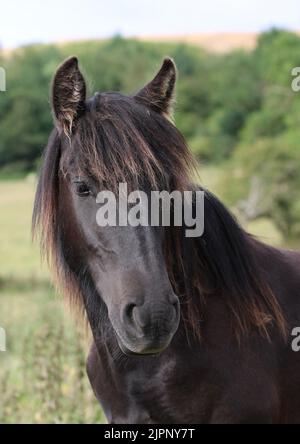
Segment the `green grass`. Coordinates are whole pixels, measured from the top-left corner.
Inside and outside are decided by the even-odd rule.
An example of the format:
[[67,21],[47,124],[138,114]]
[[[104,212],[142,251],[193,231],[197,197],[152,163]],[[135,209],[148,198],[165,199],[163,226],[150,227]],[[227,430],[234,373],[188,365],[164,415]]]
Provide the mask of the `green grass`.
[[0,212],[1,216],[0,223],[0,255],[1,259],[0,276],[24,278],[33,278],[37,279],[49,276],[46,267],[41,267],[38,245],[34,245],[31,241],[31,232],[30,228],[35,184],[33,177],[20,181],[0,181]]
[[100,423],[105,421],[102,413],[89,385],[85,371],[85,360],[88,349],[88,345],[81,334],[75,330],[74,324],[64,308],[61,300],[55,293],[50,283],[50,278],[46,267],[41,267],[38,245],[32,244],[30,229],[35,183],[32,177],[27,179],[0,181],[0,308],[0,326],[5,328],[7,336],[7,351],[0,354],[0,423]]

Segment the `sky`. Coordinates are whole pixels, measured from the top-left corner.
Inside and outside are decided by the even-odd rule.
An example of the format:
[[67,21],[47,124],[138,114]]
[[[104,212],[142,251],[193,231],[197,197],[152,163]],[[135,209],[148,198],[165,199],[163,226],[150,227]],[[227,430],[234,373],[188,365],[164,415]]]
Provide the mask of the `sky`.
[[167,35],[212,32],[256,32],[265,30],[271,27],[282,27],[293,30],[300,30],[300,13],[299,0],[144,0],[11,0],[0,0],[0,42],[2,47],[11,48],[30,43],[65,41],[107,37],[118,34],[125,36],[148,35]]

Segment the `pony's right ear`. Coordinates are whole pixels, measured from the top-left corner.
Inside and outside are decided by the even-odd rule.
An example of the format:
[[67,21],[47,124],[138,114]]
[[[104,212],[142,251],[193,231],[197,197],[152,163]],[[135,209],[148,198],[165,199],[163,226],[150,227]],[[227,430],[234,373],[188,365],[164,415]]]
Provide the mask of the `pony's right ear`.
[[58,130],[64,133],[69,137],[71,135],[77,120],[84,111],[86,98],[86,84],[83,76],[78,67],[78,61],[76,57],[71,57],[64,62],[58,69],[54,77],[52,91],[52,104],[55,123]]
[[166,57],[159,71],[152,81],[149,83],[134,96],[136,100],[155,110],[159,113],[164,115],[169,119],[172,115],[172,106],[174,99],[174,91],[176,79],[176,66],[172,58]]

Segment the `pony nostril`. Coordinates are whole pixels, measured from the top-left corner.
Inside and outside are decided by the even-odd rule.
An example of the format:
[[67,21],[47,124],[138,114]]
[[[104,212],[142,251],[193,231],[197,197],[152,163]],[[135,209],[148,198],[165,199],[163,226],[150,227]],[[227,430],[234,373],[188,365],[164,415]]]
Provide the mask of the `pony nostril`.
[[123,320],[131,323],[134,322],[133,315],[134,307],[135,309],[136,305],[132,303],[131,304],[127,304],[124,309],[123,314]]
[[129,303],[124,306],[122,314],[122,320],[125,326],[131,331],[142,332],[146,332],[154,326],[162,327],[164,326],[171,325],[179,318],[180,304],[177,295],[173,295],[168,298],[169,299],[168,303],[159,303],[155,304],[151,303],[141,304]]

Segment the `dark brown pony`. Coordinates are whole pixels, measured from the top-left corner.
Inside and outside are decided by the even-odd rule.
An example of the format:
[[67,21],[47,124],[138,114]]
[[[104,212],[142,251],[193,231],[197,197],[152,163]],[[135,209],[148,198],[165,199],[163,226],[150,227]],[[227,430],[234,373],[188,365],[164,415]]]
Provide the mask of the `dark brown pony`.
[[215,196],[205,190],[205,228],[203,236],[196,238],[185,238],[185,227],[99,227],[96,222],[97,203],[96,196],[99,190],[116,191],[119,182],[126,182],[131,190],[196,190],[189,179],[196,165],[183,137],[173,124],[170,115],[177,69],[171,59],[166,59],[156,77],[134,96],[125,96],[118,93],[97,93],[87,101],[85,83],[76,58],[69,58],[58,70],[54,79],[52,99],[55,127],[46,148],[35,201],[33,228],[41,234],[43,253],[48,257],[58,283],[73,306],[86,313],[94,338],[87,364],[87,372],[94,391],[110,423],[271,423],[300,422],[300,355],[291,350],[291,330],[300,325],[300,256],[296,253],[272,248],[259,242],[245,232]]

